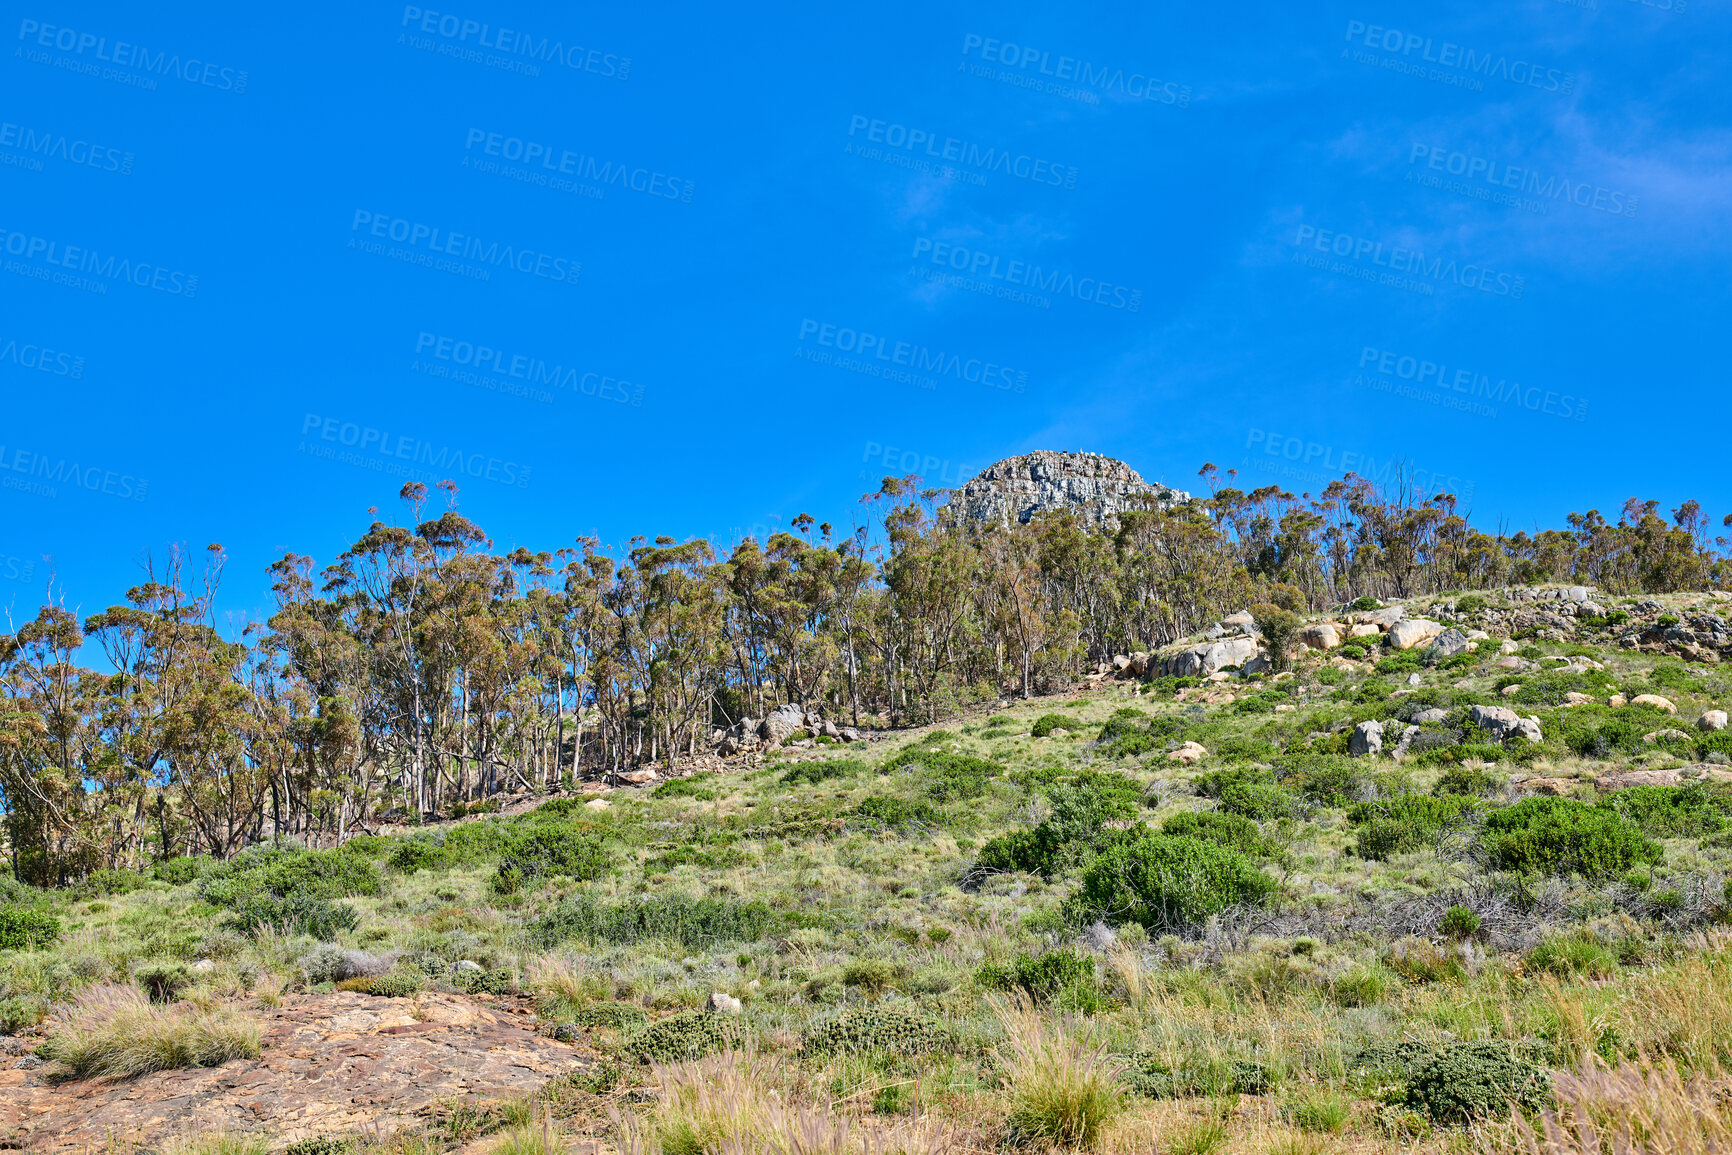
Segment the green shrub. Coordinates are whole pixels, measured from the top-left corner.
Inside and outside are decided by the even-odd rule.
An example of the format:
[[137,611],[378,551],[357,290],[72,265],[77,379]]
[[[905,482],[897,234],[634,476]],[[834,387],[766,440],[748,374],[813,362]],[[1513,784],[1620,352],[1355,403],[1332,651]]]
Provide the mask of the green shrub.
[[252,898],[323,900],[357,895],[378,896],[384,887],[378,868],[368,859],[334,850],[308,851],[270,847],[246,851],[234,861],[230,873],[206,875],[199,888],[203,898],[216,905],[240,909],[240,904]]
[[61,933],[61,924],[59,919],[46,912],[23,906],[0,906],[0,950],[21,950],[46,947],[57,941]]
[[1613,810],[1595,807],[1569,798],[1534,797],[1490,814],[1485,821],[1484,844],[1493,865],[1499,869],[1557,874],[1578,873],[1590,879],[1616,878],[1638,863],[1660,862],[1664,851]]
[[460,970],[453,976],[452,985],[469,994],[482,994],[503,995],[511,993],[516,985],[514,973],[508,968],[490,968],[481,970]]
[[858,817],[891,829],[898,829],[917,824],[925,826],[937,825],[943,821],[943,813],[930,803],[922,800],[910,801],[891,796],[872,795],[867,797],[854,807],[853,814]]
[[601,876],[608,869],[609,857],[598,838],[585,832],[568,828],[549,826],[531,832],[503,855],[490,885],[500,894],[517,893],[525,883],[541,878],[570,877],[580,881],[589,881]]
[[1161,832],[1168,836],[1198,838],[1218,843],[1259,860],[1274,860],[1281,857],[1281,848],[1271,839],[1262,834],[1257,824],[1243,815],[1214,811],[1176,813],[1163,822]]
[[1439,920],[1438,933],[1449,939],[1461,940],[1470,938],[1477,934],[1481,926],[1481,917],[1470,908],[1460,905],[1450,907]]
[[358,914],[346,904],[332,902],[328,899],[303,896],[283,897],[267,894],[255,894],[240,898],[233,906],[233,914],[224,922],[226,927],[250,935],[256,934],[261,926],[286,934],[300,933],[324,941],[334,940],[342,931],[353,930],[360,920]]
[[856,759],[832,759],[828,760],[799,763],[791,767],[782,775],[780,782],[785,785],[817,785],[827,782],[856,776],[867,769],[866,763]]
[[348,979],[336,984],[336,989],[366,994],[378,997],[403,998],[412,997],[425,988],[425,977],[417,972],[409,970],[397,970],[383,975]]
[[1710,791],[1702,783],[1693,782],[1678,786],[1637,786],[1617,791],[1600,800],[1599,807],[1616,812],[1651,837],[1701,837],[1721,831],[1729,826],[1728,813],[1732,811],[1732,797],[1723,790]]
[[731,942],[753,942],[784,928],[788,921],[760,901],[742,902],[716,898],[692,898],[677,894],[653,895],[608,904],[587,893],[571,896],[535,924],[534,937],[546,947],[571,938],[625,946],[651,939],[669,939],[691,949]]
[[607,1028],[619,1031],[624,1031],[642,1024],[646,1021],[647,1013],[642,1006],[631,1002],[601,1001],[590,1005],[578,1011],[574,1019],[578,1025]]
[[1474,769],[1454,764],[1443,772],[1433,787],[1432,793],[1437,796],[1454,795],[1473,797],[1484,797],[1494,792],[1501,785],[1498,779],[1481,769]]
[[1526,966],[1530,971],[1548,973],[1561,978],[1585,977],[1597,979],[1609,978],[1618,972],[1617,956],[1587,934],[1558,935],[1548,938],[1529,952],[1526,959]]
[[1058,949],[1039,955],[1019,954],[1008,964],[985,964],[977,971],[976,982],[987,989],[1008,990],[1019,988],[1037,998],[1051,998],[1070,988],[1095,985],[1095,960],[1069,949]]
[[1136,816],[1141,787],[1121,773],[1086,769],[1067,778],[1049,781],[1045,789],[1052,810],[1047,818],[1032,829],[1015,830],[989,840],[981,849],[974,869],[987,873],[1025,871],[1049,878],[1086,860],[1089,855],[1117,835],[1118,825]]
[[939,1053],[950,1048],[951,1040],[943,1024],[913,1009],[890,1005],[878,1005],[870,1007],[848,1008],[811,1025],[802,1037],[802,1049],[809,1054],[819,1056],[856,1053],[887,1053],[915,1056]]
[[151,962],[138,967],[134,973],[134,979],[152,1003],[167,1003],[175,1001],[191,982],[191,973],[183,962]]
[[1444,827],[1460,819],[1472,806],[1472,800],[1454,795],[1437,796],[1407,793],[1377,801],[1356,803],[1348,808],[1348,819],[1360,828],[1355,853],[1369,860],[1383,860],[1397,854],[1419,851],[1431,845]]
[[1459,1124],[1507,1116],[1512,1106],[1531,1112],[1539,1110],[1549,1099],[1549,1077],[1543,1068],[1517,1055],[1507,1042],[1486,1040],[1445,1043],[1412,1064],[1406,1095],[1407,1104],[1425,1113],[1436,1122]]
[[646,1061],[664,1064],[698,1059],[716,1051],[739,1046],[743,1034],[738,1020],[726,1015],[699,1011],[689,1011],[678,1013],[650,1024],[630,1039],[630,1048]]
[[1054,730],[1060,729],[1072,732],[1081,732],[1086,724],[1065,714],[1049,713],[1041,716],[1032,724],[1031,736],[1038,738],[1048,737]]
[[173,885],[183,885],[196,881],[214,861],[208,858],[182,856],[157,861],[151,868],[151,875],[158,880]]
[[1165,932],[1193,925],[1235,904],[1264,901],[1276,888],[1276,881],[1256,868],[1243,854],[1214,842],[1195,838],[1143,833],[1108,847],[1085,867],[1076,900],[1083,910],[1114,923],[1135,922],[1152,931]]
[[1482,595],[1469,593],[1455,599],[1455,608],[1457,613],[1464,616],[1476,614],[1483,610],[1486,604],[1486,600]]
[[1272,783],[1241,781],[1224,786],[1217,797],[1222,811],[1259,821],[1267,821],[1292,815],[1293,809],[1293,798],[1288,792]]
[[427,840],[419,838],[405,838],[397,841],[387,856],[387,868],[397,873],[412,874],[422,870],[433,869],[443,865],[443,858],[438,847]]

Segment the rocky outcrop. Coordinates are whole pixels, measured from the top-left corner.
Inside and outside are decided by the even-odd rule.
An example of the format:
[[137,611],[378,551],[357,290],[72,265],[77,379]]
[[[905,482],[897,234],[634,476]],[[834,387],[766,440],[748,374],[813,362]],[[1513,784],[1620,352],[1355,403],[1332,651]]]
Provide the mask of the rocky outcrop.
[[236,1060],[214,1068],[163,1071],[130,1079],[55,1080],[52,1064],[0,1070],[0,1144],[32,1151],[100,1151],[121,1138],[120,1149],[162,1148],[166,1142],[194,1132],[229,1131],[263,1135],[275,1150],[300,1139],[324,1136],[339,1138],[376,1129],[382,1133],[423,1124],[440,1099],[470,1096],[486,1099],[527,1094],[552,1078],[592,1064],[594,1056],[534,1033],[531,1018],[511,1004],[433,993],[402,999],[339,992],[286,999],[280,1007],[255,1011],[263,1021],[263,1048],[257,1060]]
[[1127,510],[1187,501],[1190,495],[1163,485],[1148,483],[1126,463],[1099,454],[1041,451],[1002,460],[987,468],[957,491],[939,512],[940,522],[954,526],[970,522],[984,524],[1028,523],[1035,515],[1049,510],[1072,509],[1090,526],[1102,526]]

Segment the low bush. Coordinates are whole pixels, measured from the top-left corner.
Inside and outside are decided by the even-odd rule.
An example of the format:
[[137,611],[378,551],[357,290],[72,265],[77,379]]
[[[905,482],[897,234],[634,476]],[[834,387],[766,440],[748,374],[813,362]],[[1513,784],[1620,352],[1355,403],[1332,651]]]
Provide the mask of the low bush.
[[1215,842],[1261,861],[1277,860],[1282,856],[1282,850],[1274,840],[1263,835],[1257,824],[1243,815],[1216,811],[1198,811],[1175,814],[1164,821],[1161,828],[1163,834],[1178,837],[1193,837]]
[[738,1046],[742,1040],[743,1032],[738,1020],[730,1016],[702,1011],[689,1011],[678,1013],[650,1024],[633,1036],[628,1045],[646,1062],[671,1063],[695,1060],[717,1051]]
[[1085,728],[1085,723],[1073,717],[1056,713],[1050,713],[1040,716],[1031,726],[1031,736],[1038,738],[1046,737],[1056,730],[1079,732]]
[[1235,904],[1262,902],[1276,889],[1275,880],[1261,871],[1242,853],[1204,839],[1144,833],[1108,847],[1085,867],[1076,899],[1082,910],[1113,923],[1134,922],[1153,932],[1166,932],[1193,925]]
[[1549,1080],[1545,1069],[1517,1054],[1508,1043],[1490,1040],[1445,1043],[1411,1063],[1405,1102],[1437,1122],[1464,1125],[1478,1120],[1506,1117],[1513,1106],[1534,1113],[1549,1101]]
[[173,1002],[191,984],[191,972],[183,962],[158,962],[145,963],[134,971],[134,980],[145,993],[151,1002],[160,1004]]
[[890,829],[899,829],[915,825],[930,826],[940,824],[943,819],[942,811],[930,803],[922,800],[911,801],[891,796],[873,795],[867,797],[854,807],[853,814],[857,817]]
[[1454,940],[1465,940],[1477,934],[1481,927],[1481,917],[1467,906],[1456,905],[1450,907],[1440,919],[1437,928],[1439,934],[1446,938]]
[[977,972],[976,981],[986,989],[1007,990],[1020,989],[1036,999],[1050,999],[1069,989],[1079,987],[1093,988],[1095,984],[1095,962],[1093,958],[1068,949],[1058,949],[1037,956],[1023,953],[1007,964],[984,964]]
[[716,898],[692,898],[677,894],[647,896],[607,904],[588,894],[577,894],[566,900],[534,925],[534,935],[544,946],[575,938],[600,943],[628,945],[651,939],[669,939],[689,948],[707,947],[722,943],[756,941],[786,927],[789,920],[760,901],[741,902]]
[[788,769],[779,780],[784,785],[815,785],[856,776],[868,769],[865,763],[856,759],[830,759],[830,760],[799,763]]
[[610,858],[597,837],[574,829],[549,826],[534,830],[504,854],[491,881],[492,889],[501,894],[516,894],[526,883],[543,878],[569,877],[579,881],[590,881],[606,873]]
[[1494,867],[1505,870],[1560,874],[1578,873],[1593,880],[1617,877],[1638,863],[1660,862],[1664,851],[1613,810],[1596,807],[1568,798],[1533,797],[1488,815],[1484,830],[1484,845]]
[[951,1047],[950,1034],[941,1022],[912,1008],[890,1005],[848,1008],[812,1024],[801,1037],[801,1047],[807,1054],[824,1056],[859,1053],[884,1053],[914,1056],[939,1053]]
[[1700,783],[1694,782],[1678,786],[1641,785],[1617,791],[1600,800],[1599,807],[1615,812],[1651,837],[1701,837],[1716,833],[1732,825],[1727,816],[1732,812],[1732,795],[1722,789],[1710,790]]
[[1348,817],[1359,829],[1355,853],[1369,860],[1383,860],[1397,854],[1415,852],[1433,844],[1438,834],[1447,826],[1462,819],[1472,808],[1472,799],[1454,795],[1429,795],[1409,793],[1400,794],[1377,801],[1356,803],[1348,808]]
[[397,841],[387,856],[387,868],[400,874],[412,874],[422,870],[434,869],[444,865],[439,848],[429,841],[421,838],[405,838]]
[[21,950],[45,947],[57,941],[61,933],[60,920],[47,912],[29,907],[16,905],[0,907],[0,950]]

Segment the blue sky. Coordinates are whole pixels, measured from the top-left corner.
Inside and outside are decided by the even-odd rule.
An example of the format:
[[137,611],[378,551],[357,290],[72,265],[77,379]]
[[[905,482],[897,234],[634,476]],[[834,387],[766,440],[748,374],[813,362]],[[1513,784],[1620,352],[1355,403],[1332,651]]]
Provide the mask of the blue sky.
[[875,5],[846,12],[669,4],[595,8],[452,0],[458,7],[375,5],[145,13],[123,5],[25,3],[0,19],[0,603],[27,617],[52,570],[69,604],[89,613],[119,598],[147,553],[220,541],[231,555],[224,600],[240,614],[268,610],[264,566],[289,548],[328,562],[410,476],[457,479],[460,507],[507,547],[559,548],[579,534],[714,536],[720,546],[808,511],[844,525],[881,475],[912,470],[949,485],[1003,456],[1040,448],[1097,450],[1186,489],[1204,461],[1304,492],[1349,468],[1451,490],[1485,527],[1557,525],[1570,509],[1614,510],[1630,495],[1731,510],[1725,412],[1732,5],[1723,0],[1534,0],[1506,5],[1351,3],[1071,12],[1049,5]]

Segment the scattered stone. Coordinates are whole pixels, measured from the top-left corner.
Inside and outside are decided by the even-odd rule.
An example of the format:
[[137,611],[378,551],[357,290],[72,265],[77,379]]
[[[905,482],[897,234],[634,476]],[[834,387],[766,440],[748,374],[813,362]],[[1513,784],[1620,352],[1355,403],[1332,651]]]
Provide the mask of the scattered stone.
[[1568,691],[1564,696],[1564,706],[1569,707],[1592,704],[1597,700],[1590,695],[1574,691]]
[[1500,692],[1502,696],[1509,697],[1513,697],[1519,693],[1521,689],[1520,684],[1512,684],[1503,688]]
[[711,1012],[736,1015],[742,1013],[743,1005],[741,1000],[722,992],[712,991],[709,996],[706,1005],[706,1009]]
[[1289,712],[1295,712],[1297,707],[1288,703],[1279,703],[1274,708],[1274,712],[1278,713]]
[[1672,701],[1660,695],[1648,694],[1641,694],[1634,698],[1632,704],[1660,710],[1670,714],[1676,714],[1678,708]]
[[602,798],[592,798],[584,803],[585,809],[597,812],[606,810],[611,808],[611,802]]
[[1500,644],[1499,653],[1506,655],[1513,655],[1519,650],[1519,646],[1513,641],[1507,639]]
[[1473,645],[1469,638],[1456,629],[1452,628],[1446,630],[1434,640],[1429,651],[1438,658],[1448,658],[1467,651]]
[[1634,770],[1604,775],[1597,780],[1595,784],[1600,790],[1616,790],[1639,786],[1678,786],[1682,780],[1682,776],[1678,768],[1668,769]]
[[1417,672],[1409,674],[1406,680],[1407,686],[1418,686],[1422,684],[1422,676]]
[[1208,756],[1209,752],[1205,747],[1193,741],[1187,741],[1166,755],[1168,761],[1180,763],[1184,765],[1193,765]]
[[1414,739],[1422,732],[1419,725],[1409,725],[1404,728],[1392,753],[1392,757],[1398,761],[1402,760],[1408,752]]
[[1423,710],[1413,716],[1412,721],[1419,724],[1440,723],[1448,716],[1448,710],[1433,707]]
[[1512,784],[1516,790],[1523,793],[1564,797],[1573,795],[1579,784],[1573,779],[1553,777],[1536,777],[1523,780]]
[[1642,736],[1643,743],[1653,744],[1664,741],[1668,742],[1672,741],[1693,742],[1692,737],[1686,732],[1673,728],[1665,728],[1647,733]]
[[1726,729],[1728,724],[1728,715],[1726,711],[1716,709],[1704,712],[1696,723],[1699,730],[1706,731],[1720,731]]
[[1389,628],[1387,643],[1394,650],[1408,650],[1440,636],[1444,631],[1443,624],[1427,619],[1408,619],[1397,622]]
[[458,973],[480,973],[485,970],[480,964],[473,960],[467,959],[460,959],[454,964],[453,969]]
[[1517,734],[1534,743],[1543,741],[1540,725],[1537,717],[1522,717],[1512,710],[1504,707],[1475,705],[1472,709],[1473,722],[1481,729],[1487,731],[1499,742]]
[[1628,698],[1622,692],[1611,696],[1607,703],[1614,708],[1621,708],[1629,704]]
[[1365,756],[1376,755],[1382,751],[1384,728],[1382,722],[1371,720],[1356,724],[1349,740],[1349,752],[1354,756]]

